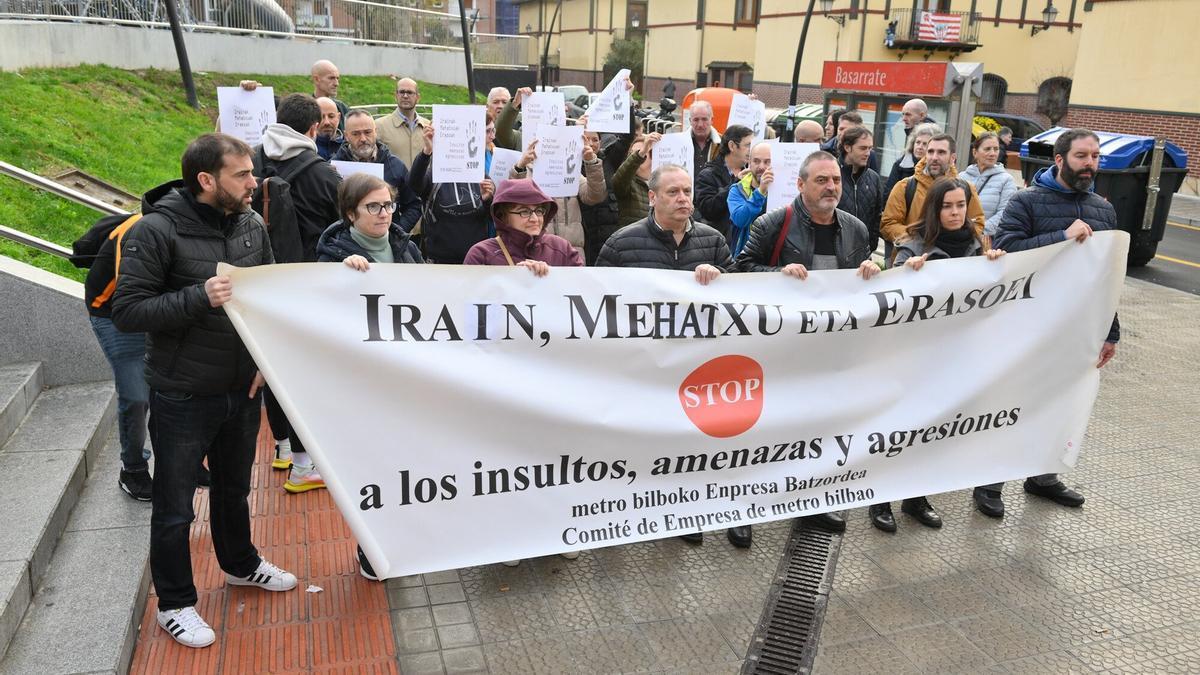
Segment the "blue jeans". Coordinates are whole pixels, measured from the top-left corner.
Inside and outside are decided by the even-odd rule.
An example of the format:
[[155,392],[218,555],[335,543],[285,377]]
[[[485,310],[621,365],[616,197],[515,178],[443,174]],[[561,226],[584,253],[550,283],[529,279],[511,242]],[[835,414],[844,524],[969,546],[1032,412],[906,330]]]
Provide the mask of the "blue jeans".
[[113,373],[118,400],[118,428],[122,463],[125,471],[147,471],[149,454],[145,449],[148,388],[144,373],[145,333],[123,333],[117,330],[109,318],[89,316],[92,328]]
[[157,390],[150,394],[150,433],[156,456],[152,503],[150,561],[152,578],[158,595],[160,611],[196,605],[197,595],[193,580],[189,546],[189,530],[194,519],[193,502],[197,471],[202,459],[207,455],[211,479],[209,498],[211,539],[220,568],[233,576],[246,577],[255,571],[261,559],[251,540],[248,498],[262,404],[261,394],[249,399],[245,390],[213,395]]

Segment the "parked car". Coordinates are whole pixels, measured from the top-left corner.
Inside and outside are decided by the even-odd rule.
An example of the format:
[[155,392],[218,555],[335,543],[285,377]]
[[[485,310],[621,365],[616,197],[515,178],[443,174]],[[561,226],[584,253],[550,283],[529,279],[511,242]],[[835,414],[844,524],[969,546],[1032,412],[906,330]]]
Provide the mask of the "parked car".
[[1019,154],[1022,144],[1026,140],[1036,136],[1046,131],[1046,127],[1035,119],[1027,117],[1003,113],[977,112],[976,117],[986,117],[995,121],[998,125],[1010,128],[1013,132],[1012,139],[1005,149]]

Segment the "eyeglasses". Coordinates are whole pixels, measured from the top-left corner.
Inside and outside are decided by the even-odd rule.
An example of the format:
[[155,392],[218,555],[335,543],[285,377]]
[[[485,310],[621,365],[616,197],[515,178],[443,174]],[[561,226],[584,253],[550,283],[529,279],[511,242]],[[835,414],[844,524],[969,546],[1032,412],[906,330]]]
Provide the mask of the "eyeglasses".
[[397,96],[417,96],[419,92],[411,90],[397,90],[396,93]]
[[535,209],[515,209],[509,212],[510,213],[527,220],[531,219],[535,216],[539,218],[545,218],[549,210],[545,208],[537,208]]
[[369,215],[378,215],[382,212],[385,211],[390,214],[395,212],[397,207],[396,203],[392,201],[382,203],[372,202],[362,206]]

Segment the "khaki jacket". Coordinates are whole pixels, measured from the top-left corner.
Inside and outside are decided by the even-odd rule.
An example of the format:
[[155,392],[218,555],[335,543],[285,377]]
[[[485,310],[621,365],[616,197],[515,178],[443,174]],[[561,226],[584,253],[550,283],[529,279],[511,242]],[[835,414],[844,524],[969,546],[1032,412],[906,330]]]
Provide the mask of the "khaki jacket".
[[[897,182],[889,195],[882,216],[880,230],[881,237],[886,241],[894,243],[905,238],[909,224],[920,219],[923,215],[925,196],[935,179],[924,173],[925,161],[923,157],[916,166],[914,176]],[[969,220],[975,225],[977,232],[983,233],[986,220],[979,197],[970,181],[966,181],[971,190],[967,214]],[[917,180],[917,186],[910,210],[906,204],[906,189],[908,180]],[[950,165],[946,177],[957,177],[958,173],[954,165]]]
[[387,146],[393,155],[401,159],[407,169],[411,169],[413,161],[418,153],[422,152],[424,145],[423,130],[430,124],[430,120],[417,116],[417,130],[412,130],[403,119],[397,109],[393,113],[375,119],[377,140]]

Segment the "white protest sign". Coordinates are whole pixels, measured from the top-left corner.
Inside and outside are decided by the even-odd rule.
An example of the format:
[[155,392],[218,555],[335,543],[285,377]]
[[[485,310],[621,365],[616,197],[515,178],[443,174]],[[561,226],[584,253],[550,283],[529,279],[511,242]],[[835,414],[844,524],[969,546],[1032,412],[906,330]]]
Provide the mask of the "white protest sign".
[[1077,462],[1101,378],[1095,361],[1123,288],[1129,234],[1105,230],[1081,244],[1071,241],[988,260],[982,256],[886,271],[866,282],[853,270],[813,271],[803,283],[776,273],[728,274],[704,287],[688,272],[608,268],[555,268],[548,279],[504,266],[374,265],[366,274],[332,264],[268,265],[244,269],[221,267],[237,291],[225,310],[318,466],[330,492],[377,574],[386,578],[636,542],[850,508],[1067,470]]
[[630,70],[622,69],[610,81],[601,94],[587,111],[587,131],[618,133],[629,133],[630,125],[630,94],[626,89],[625,84],[630,74]]
[[512,168],[516,165],[523,153],[521,152],[497,147],[493,149],[488,177],[491,178],[497,188],[504,181],[509,179]]
[[358,173],[364,173],[375,176],[381,180],[384,180],[384,165],[379,163],[336,160],[330,160],[331,165],[341,176],[344,179]]
[[536,138],[536,132],[542,124],[562,127],[566,125],[565,104],[564,97],[561,92],[536,92],[522,98],[521,115],[522,151],[528,148],[529,143]]
[[436,131],[433,142],[432,179],[433,183],[480,183],[485,176],[486,128],[486,108],[480,105],[433,105],[433,121]]
[[537,159],[533,162],[532,179],[549,197],[573,197],[579,194],[582,177],[583,128],[578,126],[559,126],[543,124],[537,128]]
[[801,166],[808,155],[819,150],[819,143],[786,143],[774,141],[770,143],[771,151],[771,167],[774,177],[769,189],[766,208],[768,212],[786,206],[792,202],[799,193],[797,182]]
[[685,132],[663,134],[659,142],[653,146],[651,166],[653,170],[664,164],[676,164],[685,168],[694,181],[697,169],[694,165],[694,146],[691,133]]
[[744,94],[735,94],[732,100],[726,128],[735,124],[741,125],[750,128],[754,133],[754,139],[759,140],[765,139],[766,127],[766,118],[765,103],[760,100],[753,100]]
[[245,90],[240,87],[217,87],[220,131],[238,138],[252,146],[261,145],[263,132],[268,125],[276,122],[276,110],[272,87],[259,87],[252,91]]

